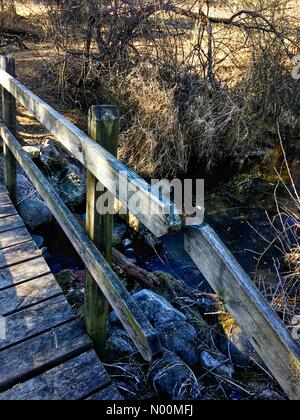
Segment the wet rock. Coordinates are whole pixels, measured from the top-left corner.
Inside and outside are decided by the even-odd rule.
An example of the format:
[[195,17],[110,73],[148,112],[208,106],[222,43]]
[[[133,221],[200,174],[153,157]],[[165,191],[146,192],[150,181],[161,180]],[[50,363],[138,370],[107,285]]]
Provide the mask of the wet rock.
[[42,146],[41,145],[37,145],[35,146],[23,146],[23,150],[33,159],[38,159],[40,158],[41,150]]
[[137,352],[137,350],[135,346],[126,331],[119,329],[115,329],[112,333],[107,340],[106,349],[106,358],[109,363],[115,363],[127,357],[128,357]]
[[149,378],[151,379],[154,389],[162,395],[173,400],[196,400],[201,398],[201,386],[192,370],[176,355],[170,352],[166,352],[162,358],[152,363],[149,370]]
[[177,310],[165,299],[152,291],[145,289],[137,293],[132,296],[139,306],[149,321],[155,328],[160,325],[168,322],[177,321],[186,321],[186,317],[182,313]]
[[276,400],[280,401],[284,401],[287,399],[285,398],[276,392],[274,391],[269,390],[265,390],[261,392],[259,392],[254,396],[253,400],[272,400],[272,401]]
[[200,356],[201,363],[204,368],[209,371],[211,371],[216,374],[222,376],[229,377],[231,378],[234,374],[234,368],[225,356],[221,354],[216,354],[210,353],[206,351],[203,351]]
[[19,211],[20,215],[24,222],[27,228],[31,231],[35,231],[39,226],[49,224],[54,220],[52,214],[44,202],[38,199],[32,198],[27,198],[20,203],[19,207]]
[[163,346],[168,350],[178,355],[188,366],[192,366],[196,365],[199,357],[198,350],[198,339],[196,331],[188,322],[175,320],[160,325],[156,328],[161,340]]

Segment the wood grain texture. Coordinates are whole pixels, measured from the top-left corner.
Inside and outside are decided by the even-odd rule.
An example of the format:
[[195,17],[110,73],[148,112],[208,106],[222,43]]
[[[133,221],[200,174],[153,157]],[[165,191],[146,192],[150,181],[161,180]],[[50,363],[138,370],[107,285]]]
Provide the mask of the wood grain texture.
[[2,187],[2,193],[0,190],[0,206],[9,204],[13,204],[12,203],[8,195],[8,193],[6,193],[3,189],[5,187],[1,186]]
[[89,351],[63,364],[12,389],[0,394],[0,400],[12,400],[16,401],[21,400],[78,400],[83,399],[92,393],[110,383],[110,379],[97,357],[94,351]]
[[0,269],[7,267],[11,265],[19,263],[36,258],[40,257],[42,255],[40,250],[37,247],[35,241],[30,241],[1,250],[0,255]]
[[[166,234],[180,230],[182,225],[181,217],[177,214],[173,203],[166,199],[160,200],[157,194],[153,194],[148,183],[147,183],[135,173],[113,156],[65,118],[14,78],[4,71],[0,69],[0,84],[9,92],[42,123],[73,156],[85,166],[87,170],[93,174],[106,188],[118,198],[123,205],[128,205],[129,210],[133,213],[136,213],[135,208],[135,203],[131,203],[130,197],[134,195],[139,198],[144,208],[137,214],[135,214],[144,225],[156,236],[160,237]],[[121,194],[119,188],[120,173],[126,173],[128,180],[133,189],[128,188],[127,194]],[[154,211],[149,211],[150,206]]]
[[4,269],[0,269],[0,291],[5,289],[38,277],[49,274],[50,270],[43,257],[41,257],[30,261],[26,261],[10,267]]
[[[87,175],[86,222],[86,229],[90,238],[105,258],[108,263],[111,264],[112,258],[112,250],[113,224],[114,218],[113,214],[106,214],[99,210],[97,204],[103,195],[110,194],[110,199],[114,201],[114,197],[102,184],[99,192],[98,180],[88,171]],[[109,303],[91,274],[87,269],[86,274],[86,280],[84,306],[84,319],[86,328],[89,335],[92,338],[95,350],[100,357],[105,355],[109,310]],[[119,122],[119,112],[117,108],[113,106],[94,106],[89,109],[88,127],[89,135],[95,142],[103,147],[116,157],[118,148]]]
[[0,206],[0,219],[4,217],[12,216],[17,214],[17,212],[13,205],[11,204],[8,204]]
[[66,206],[45,177],[38,169],[27,154],[24,151],[15,137],[5,127],[0,125],[0,131],[3,141],[7,143],[18,161],[38,192],[45,202],[85,264],[85,265],[104,294],[120,320],[140,352],[146,360],[150,361],[152,357],[162,351],[161,343],[157,334],[145,317],[134,300],[131,297],[119,279],[105,259],[99,251],[91,241],[89,237],[81,225]]
[[61,326],[52,329],[52,330],[37,336],[20,344],[0,352],[0,393],[20,383],[28,380],[36,376],[44,371],[48,370],[90,349],[92,344],[85,332],[80,321],[76,320]]
[[13,215],[15,216],[11,216],[0,219],[0,233],[1,233],[16,229],[23,227],[24,227],[24,224],[22,220],[19,215]]
[[10,288],[0,292],[0,315],[5,316],[21,310],[31,306],[62,294],[62,292],[53,275],[49,273],[49,275],[33,280],[27,282],[15,287]]
[[214,290],[222,299],[228,310],[241,327],[255,349],[283,389],[291,400],[300,400],[300,348],[291,336],[279,318],[270,307],[254,284],[216,234],[209,226],[203,225],[199,227],[189,228],[185,231],[185,246],[187,251]]
[[60,296],[47,301],[47,304],[42,303],[16,313],[5,317],[6,323],[6,339],[0,339],[0,350],[12,346],[41,333],[44,332],[73,319],[74,315],[69,305],[63,296]]
[[2,233],[0,233],[0,250],[27,242],[32,241],[32,237],[29,234],[26,228],[20,228],[13,230]]
[[[17,202],[17,172],[16,161],[13,155],[8,147],[4,143],[3,147],[4,163],[4,174],[5,184],[9,193],[11,199],[14,204],[18,203]],[[4,88],[2,88],[2,118],[4,122],[11,132],[15,135],[16,133],[16,101],[13,95]],[[15,77],[15,62],[13,58],[9,57],[0,56],[0,70],[13,77]]]

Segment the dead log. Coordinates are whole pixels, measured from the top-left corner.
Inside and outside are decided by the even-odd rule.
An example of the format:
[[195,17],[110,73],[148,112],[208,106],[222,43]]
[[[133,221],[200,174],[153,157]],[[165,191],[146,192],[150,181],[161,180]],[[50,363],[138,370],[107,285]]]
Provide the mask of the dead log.
[[112,256],[113,256],[113,263],[119,267],[123,270],[125,275],[133,278],[137,280],[151,288],[153,288],[156,286],[160,286],[160,282],[158,278],[153,274],[141,268],[136,265],[124,255],[114,248]]

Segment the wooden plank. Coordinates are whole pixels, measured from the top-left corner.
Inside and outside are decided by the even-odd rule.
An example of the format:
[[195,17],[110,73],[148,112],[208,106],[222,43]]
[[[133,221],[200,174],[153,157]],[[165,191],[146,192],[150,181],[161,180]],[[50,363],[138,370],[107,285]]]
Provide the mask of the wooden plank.
[[69,305],[63,296],[59,296],[48,301],[47,304],[43,303],[34,306],[6,317],[5,316],[6,324],[6,339],[0,339],[0,350],[12,346],[41,333],[49,330],[55,327],[73,319],[74,315]]
[[0,206],[0,218],[2,218],[15,215],[18,213],[12,204],[6,204],[8,205],[4,205]]
[[10,204],[12,204],[10,199],[8,195],[8,194],[3,191],[3,186],[1,184],[2,190],[3,192],[1,194],[1,188],[0,191],[0,206]]
[[22,400],[78,400],[83,399],[96,390],[110,383],[110,379],[97,357],[94,351],[89,351],[59,366],[12,389],[0,394],[0,400],[11,400],[15,401]]
[[[160,199],[159,195],[152,192],[149,185],[133,171],[123,164],[101,146],[97,144],[89,137],[14,78],[4,71],[0,69],[0,84],[9,92],[42,123],[73,156],[85,166],[87,170],[93,174],[110,192],[116,196],[123,205],[128,206],[129,209],[155,236],[160,237],[166,234],[180,230],[182,223],[181,217],[177,214],[173,203],[166,198]],[[130,187],[123,194],[119,187],[120,177],[121,174],[126,174]],[[138,214],[135,208],[135,204],[138,197],[143,207]],[[134,194],[135,200],[129,200]],[[148,210],[152,207],[152,211]]]
[[23,262],[5,269],[0,269],[0,291],[5,289],[33,279],[50,273],[50,269],[46,263],[43,257],[42,257],[29,261]]
[[0,234],[0,250],[27,242],[32,241],[32,238],[28,232],[26,228],[20,228],[14,230],[8,231]]
[[122,397],[117,388],[115,385],[112,385],[93,395],[86,400],[93,401],[111,401],[124,400],[124,397]]
[[0,198],[2,194],[3,195],[7,195],[8,197],[8,191],[6,187],[7,186],[5,186],[1,184],[0,185]]
[[82,226],[66,206],[45,177],[32,161],[30,157],[26,154],[15,137],[4,127],[0,125],[0,130],[3,141],[8,144],[14,155],[37,190],[66,234],[72,244],[80,256],[85,265],[104,294],[120,320],[140,352],[146,360],[150,361],[152,357],[162,351],[161,343],[156,332],[147,320],[142,312],[136,303],[131,297],[119,279],[105,259],[89,238]]
[[15,216],[11,216],[0,219],[0,233],[1,233],[16,229],[23,227],[24,227],[24,224],[22,220],[19,215],[13,215]]
[[80,321],[76,320],[55,328],[48,332],[40,335],[18,345],[0,352],[0,393],[12,387],[19,383],[26,381],[41,373],[54,367],[84,352],[88,351],[91,347],[91,341],[85,333]]
[[12,247],[6,248],[0,251],[0,269],[7,267],[11,265],[19,263],[39,257],[42,255],[40,249],[38,249],[34,240],[29,242],[23,243]]
[[185,233],[185,248],[212,287],[222,298],[228,310],[241,327],[255,349],[291,400],[300,400],[300,348],[291,336],[279,318],[270,307],[254,284],[216,234],[207,224],[199,227],[188,228]]
[[[5,184],[9,193],[11,199],[14,204],[17,204],[17,170],[16,161],[13,155],[8,147],[4,143],[3,147],[4,163],[4,174]],[[2,118],[4,122],[11,132],[15,135],[16,133],[16,101],[13,95],[8,92],[4,87],[2,90]],[[14,59],[10,57],[0,56],[0,69],[15,78],[15,63]]]
[[6,316],[16,311],[19,311],[31,306],[62,294],[62,292],[53,275],[52,274],[29,281],[16,287],[12,287],[3,291],[0,291],[0,315]]
[[[89,236],[95,245],[102,253],[109,264],[112,262],[112,252],[113,224],[114,218],[113,214],[106,214],[100,211],[97,205],[105,193],[106,198],[110,193],[104,187],[99,189],[98,181],[92,173],[88,172],[87,177],[87,184],[86,229]],[[89,335],[92,338],[95,350],[100,357],[105,355],[107,331],[109,311],[109,304],[90,272],[86,270],[86,280],[84,310],[84,319],[86,328]],[[118,149],[119,122],[119,112],[117,108],[113,106],[92,106],[89,111],[89,117],[88,121],[90,137],[116,157]],[[110,202],[114,202],[114,196],[110,195]]]

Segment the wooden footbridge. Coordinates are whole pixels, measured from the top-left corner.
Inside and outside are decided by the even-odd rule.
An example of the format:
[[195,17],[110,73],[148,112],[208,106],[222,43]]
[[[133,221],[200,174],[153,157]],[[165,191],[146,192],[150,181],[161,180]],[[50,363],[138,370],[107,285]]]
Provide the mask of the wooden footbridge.
[[35,400],[80,399],[121,399],[120,394],[114,386],[92,347],[92,342],[75,316],[37,246],[30,236],[9,197],[5,187],[0,186],[0,315],[5,322],[2,327],[2,337],[0,332],[0,400],[18,400],[31,399]]
[[[186,250],[212,287],[222,298],[228,310],[237,321],[264,362],[290,399],[300,400],[300,348],[249,278],[213,230],[208,225],[186,226],[184,218],[177,214],[175,206],[166,199],[153,194],[148,184],[116,158],[119,123],[118,111],[114,106],[92,107],[89,114],[89,135],[85,134],[19,82],[15,77],[14,60],[1,56],[0,69],[0,85],[2,89],[2,120],[0,124],[0,136],[3,142],[5,186],[0,186],[0,400],[79,399],[122,399],[119,393],[112,383],[100,360],[104,355],[109,307],[113,309],[144,359],[150,361],[162,352],[159,337],[111,268],[113,215],[99,215],[96,209],[97,200],[104,194],[109,194],[125,207],[157,237],[184,229]],[[21,167],[47,205],[86,265],[87,277],[84,311],[85,330],[76,318],[44,260],[17,213],[17,164]],[[66,150],[86,168],[88,181],[87,196],[87,225],[85,230],[64,204],[56,192],[23,149],[16,138],[16,101],[29,110],[49,131]],[[135,208],[130,206],[131,194],[153,212],[142,211],[137,214]],[[118,189],[120,173],[125,174],[131,186],[125,195]]]

